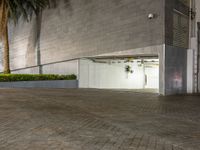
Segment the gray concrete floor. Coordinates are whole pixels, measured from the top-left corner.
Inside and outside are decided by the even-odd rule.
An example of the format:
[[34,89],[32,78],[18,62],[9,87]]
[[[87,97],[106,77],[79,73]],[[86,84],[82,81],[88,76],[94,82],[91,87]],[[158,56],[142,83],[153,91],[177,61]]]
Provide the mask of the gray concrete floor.
[[93,90],[83,89],[63,89],[59,90],[49,89],[0,89],[0,150],[89,150],[188,150],[200,150],[200,96],[175,96],[161,97],[156,94],[145,94],[132,91]]

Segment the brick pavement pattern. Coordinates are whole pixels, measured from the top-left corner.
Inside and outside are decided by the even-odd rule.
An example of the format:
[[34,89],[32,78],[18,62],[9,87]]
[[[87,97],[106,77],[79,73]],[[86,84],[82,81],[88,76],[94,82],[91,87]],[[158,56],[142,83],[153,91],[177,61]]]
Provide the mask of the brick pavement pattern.
[[200,150],[200,96],[174,96],[162,97],[155,94],[143,94],[130,91],[96,90],[80,89],[26,89],[0,89],[0,150]]

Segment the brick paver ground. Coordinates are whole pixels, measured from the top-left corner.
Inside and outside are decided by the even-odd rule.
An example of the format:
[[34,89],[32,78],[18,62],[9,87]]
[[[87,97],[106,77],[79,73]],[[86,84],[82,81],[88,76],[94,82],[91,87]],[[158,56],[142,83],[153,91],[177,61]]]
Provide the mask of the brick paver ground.
[[89,150],[200,150],[200,96],[179,96],[161,97],[155,94],[149,94],[135,93],[131,91],[93,90],[73,89],[62,90],[46,89],[0,89],[0,150]]

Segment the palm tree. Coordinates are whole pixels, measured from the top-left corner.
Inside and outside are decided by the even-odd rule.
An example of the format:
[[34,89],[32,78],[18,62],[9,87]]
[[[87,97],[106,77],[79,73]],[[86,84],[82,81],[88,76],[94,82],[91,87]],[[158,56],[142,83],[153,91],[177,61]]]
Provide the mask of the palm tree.
[[32,17],[33,14],[38,15],[40,11],[41,11],[49,4],[49,0],[0,0],[0,38],[3,44],[3,60],[4,72],[5,74],[9,74],[10,73],[9,56],[9,46],[8,29],[8,25],[9,21],[10,21],[15,24],[17,24],[17,23],[20,18],[26,19],[24,20],[30,21]]

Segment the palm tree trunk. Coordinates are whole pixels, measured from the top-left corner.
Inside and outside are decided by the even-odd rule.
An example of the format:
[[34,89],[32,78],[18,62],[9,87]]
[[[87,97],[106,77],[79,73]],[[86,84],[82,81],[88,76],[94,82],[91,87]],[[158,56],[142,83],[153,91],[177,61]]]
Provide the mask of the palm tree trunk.
[[8,26],[6,25],[5,31],[3,37],[3,46],[4,50],[3,55],[3,62],[4,70],[4,74],[10,74],[10,70],[9,55],[9,46],[8,31]]
[[41,31],[42,17],[42,13],[39,9],[38,12],[38,14],[36,16],[36,28],[37,32],[36,30],[37,37],[36,35],[37,44],[36,42],[37,46],[36,44],[37,48],[37,64],[39,67],[39,74],[43,74],[43,72],[41,62],[41,57],[40,42]]

